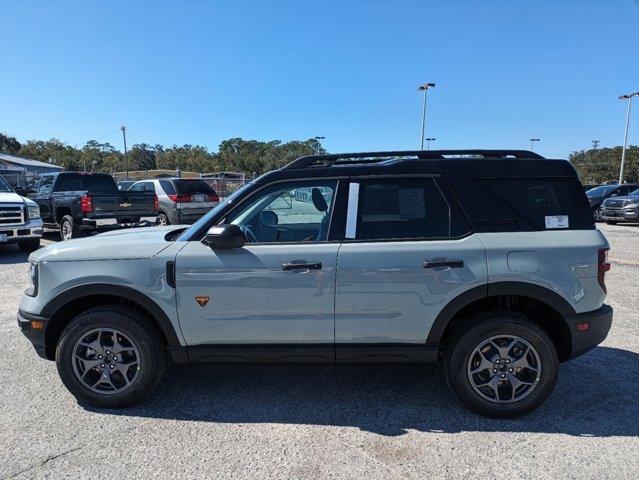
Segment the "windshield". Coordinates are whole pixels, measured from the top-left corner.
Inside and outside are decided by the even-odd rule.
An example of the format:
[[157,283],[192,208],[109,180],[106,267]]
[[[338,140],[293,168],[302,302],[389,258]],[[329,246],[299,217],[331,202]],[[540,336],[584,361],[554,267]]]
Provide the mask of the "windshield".
[[178,241],[183,240],[190,240],[190,233],[198,230],[203,225],[209,222],[212,217],[213,217],[228,205],[232,203],[253,185],[256,181],[252,181],[239,188],[223,201],[216,206],[194,223],[177,238]]
[[11,187],[7,181],[1,176],[0,177],[0,192],[4,193],[13,192],[12,188]]
[[596,197],[603,196],[615,186],[600,186],[594,188],[587,191],[586,194],[589,197]]
[[629,196],[635,196],[639,197],[639,188],[629,193]]

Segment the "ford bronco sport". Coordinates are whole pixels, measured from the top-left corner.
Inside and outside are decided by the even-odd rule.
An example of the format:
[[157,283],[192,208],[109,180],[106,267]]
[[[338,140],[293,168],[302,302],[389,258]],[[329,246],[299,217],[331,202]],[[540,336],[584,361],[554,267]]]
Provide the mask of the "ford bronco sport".
[[63,383],[80,402],[103,407],[125,407],[143,399],[158,384],[169,361],[183,363],[429,364],[441,361],[449,387],[465,405],[484,415],[510,418],[530,412],[544,402],[557,382],[559,363],[577,357],[603,341],[611,327],[612,309],[604,304],[608,241],[594,226],[593,215],[576,173],[568,161],[545,159],[532,152],[467,150],[360,153],[303,157],[242,187],[190,227],[169,226],[114,232],[49,246],[30,255],[32,284],[21,301],[17,322],[40,356],[55,361]]

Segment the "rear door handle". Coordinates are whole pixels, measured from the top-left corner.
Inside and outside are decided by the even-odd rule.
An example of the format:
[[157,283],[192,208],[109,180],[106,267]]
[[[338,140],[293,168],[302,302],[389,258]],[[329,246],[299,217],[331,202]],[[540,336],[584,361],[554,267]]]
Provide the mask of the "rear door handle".
[[453,259],[445,259],[441,260],[437,259],[435,260],[426,260],[422,261],[422,267],[425,268],[450,267],[448,268],[463,268],[464,264],[463,260]]
[[300,262],[291,262],[287,263],[282,263],[282,270],[293,270],[297,269],[314,270],[321,270],[322,266],[321,262],[302,263]]

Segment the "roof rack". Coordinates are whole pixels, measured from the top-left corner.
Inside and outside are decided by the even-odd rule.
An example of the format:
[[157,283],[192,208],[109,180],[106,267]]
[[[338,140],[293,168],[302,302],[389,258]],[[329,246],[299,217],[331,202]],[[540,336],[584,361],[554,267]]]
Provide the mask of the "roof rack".
[[329,167],[336,164],[354,164],[383,162],[393,158],[401,158],[412,157],[427,160],[439,160],[451,158],[481,158],[485,159],[492,158],[541,159],[545,158],[533,152],[525,150],[418,150],[416,151],[390,151],[313,155],[301,157],[286,165],[282,169],[300,169],[314,167]]

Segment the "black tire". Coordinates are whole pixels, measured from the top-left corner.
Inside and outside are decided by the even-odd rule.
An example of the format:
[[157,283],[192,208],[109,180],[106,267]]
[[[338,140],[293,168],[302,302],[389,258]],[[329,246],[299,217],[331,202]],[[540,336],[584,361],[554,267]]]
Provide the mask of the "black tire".
[[38,250],[40,247],[40,238],[36,238],[34,239],[24,240],[18,242],[18,246],[21,251],[29,253]]
[[[60,224],[60,236],[63,241],[82,237],[83,233],[81,229],[76,225],[74,220],[71,215],[66,215],[61,218]],[[65,231],[69,232],[70,236],[65,235]]]
[[[444,371],[447,382],[452,391],[464,405],[485,416],[497,418],[513,418],[530,413],[544,403],[554,389],[558,378],[559,362],[555,346],[549,337],[540,327],[525,316],[515,313],[500,311],[494,311],[480,314],[472,318],[452,335],[448,343],[444,360]],[[519,337],[529,343],[537,352],[541,365],[539,378],[528,395],[508,403],[496,403],[481,396],[474,388],[469,377],[468,368],[472,353],[478,345],[489,338],[502,335]]]
[[168,216],[164,213],[160,213],[158,216],[157,224],[160,225],[169,225],[171,224]]
[[607,221],[609,220],[605,221],[606,224],[611,225],[615,225],[619,222],[615,221]]
[[[140,312],[132,308],[115,305],[94,307],[76,316],[63,330],[54,355],[59,374],[66,388],[75,396],[79,403],[108,408],[121,408],[133,405],[143,400],[153,391],[161,379],[167,365],[167,352],[164,338],[154,323]],[[84,335],[97,328],[116,329],[132,340],[139,352],[139,368],[130,385],[121,391],[106,394],[93,391],[80,381],[74,370],[74,346]]]

